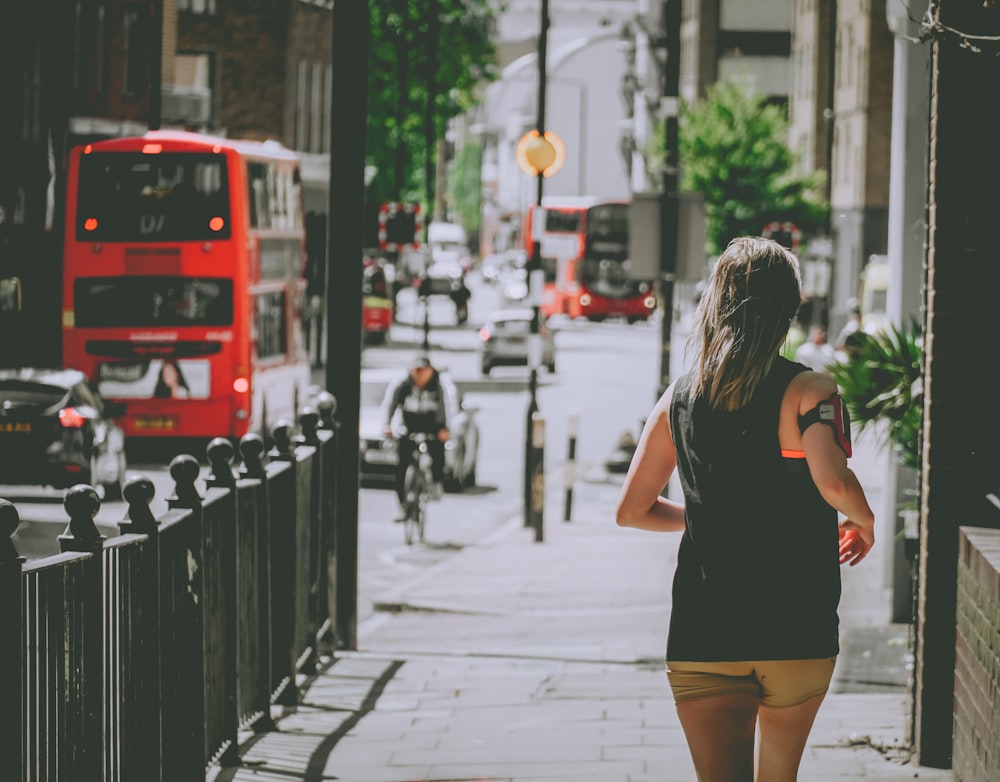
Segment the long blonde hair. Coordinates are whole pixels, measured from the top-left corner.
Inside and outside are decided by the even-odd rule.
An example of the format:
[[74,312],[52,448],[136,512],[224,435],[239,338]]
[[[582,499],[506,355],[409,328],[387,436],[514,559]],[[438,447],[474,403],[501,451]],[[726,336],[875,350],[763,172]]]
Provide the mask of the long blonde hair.
[[700,300],[688,344],[694,355],[692,394],[706,397],[712,409],[732,411],[745,406],[772,367],[792,321],[802,302],[799,263],[792,253],[773,240],[757,237],[741,237],[732,240],[718,260]]

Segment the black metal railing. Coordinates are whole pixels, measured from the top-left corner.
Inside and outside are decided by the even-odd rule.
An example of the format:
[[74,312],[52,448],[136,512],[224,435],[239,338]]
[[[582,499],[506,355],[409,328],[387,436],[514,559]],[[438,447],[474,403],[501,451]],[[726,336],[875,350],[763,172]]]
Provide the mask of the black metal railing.
[[[206,477],[194,455],[178,455],[169,466],[175,489],[160,519],[149,510],[155,488],[147,476],[131,475],[123,488],[128,510],[117,537],[104,539],[94,523],[101,501],[92,486],[78,485],[67,491],[63,502],[70,522],[59,540],[62,553],[25,564],[10,538],[20,523],[15,505],[0,499],[0,677],[0,705],[7,727],[0,734],[0,757],[20,771],[17,782],[110,782],[204,780],[210,767],[238,765],[238,731],[274,729],[272,708],[299,703],[299,677],[315,672],[320,655],[333,649],[333,596],[335,435],[331,418],[306,409],[297,426],[281,421],[271,433],[275,446],[267,452],[259,434],[246,435],[239,443],[240,465],[236,470],[234,445],[221,437],[208,445]],[[204,495],[196,487],[203,478]]]

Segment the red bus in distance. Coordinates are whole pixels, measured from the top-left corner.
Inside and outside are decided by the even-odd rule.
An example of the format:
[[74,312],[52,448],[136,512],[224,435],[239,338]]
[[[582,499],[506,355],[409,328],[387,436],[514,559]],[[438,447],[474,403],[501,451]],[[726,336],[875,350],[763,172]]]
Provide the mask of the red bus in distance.
[[525,250],[531,255],[536,238],[540,243],[542,265],[545,281],[540,309],[547,316],[564,314],[574,319],[584,317],[597,323],[609,317],[623,317],[630,323],[647,320],[656,308],[655,281],[635,281],[628,274],[629,201],[589,197],[549,197],[543,199],[542,206],[545,211],[545,230],[537,235],[533,228],[536,205],[529,206],[524,225]]
[[304,400],[310,381],[310,364],[303,345],[302,310],[305,291],[305,239],[299,166],[295,154],[275,142],[238,141],[179,131],[152,131],[142,136],[101,141],[72,149],[69,159],[63,282],[62,331],[63,362],[90,375],[107,398],[126,403],[128,412],[121,421],[127,437],[240,437],[251,431],[265,431],[281,417],[294,421],[300,397]]

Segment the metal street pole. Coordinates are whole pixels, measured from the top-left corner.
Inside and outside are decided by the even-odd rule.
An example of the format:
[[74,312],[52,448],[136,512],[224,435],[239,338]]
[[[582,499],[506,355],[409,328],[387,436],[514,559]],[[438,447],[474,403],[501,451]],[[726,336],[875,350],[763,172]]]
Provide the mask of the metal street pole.
[[673,295],[677,264],[679,213],[679,202],[677,197],[679,166],[678,135],[678,102],[680,67],[680,33],[682,0],[663,0],[663,19],[665,51],[664,78],[661,106],[664,118],[665,152],[662,165],[660,273],[660,290],[663,309],[661,323],[660,386],[657,397],[663,393],[671,381],[671,331],[674,308]]
[[[420,299],[422,303],[423,313],[422,353],[429,358],[430,351],[429,334],[430,330],[429,311],[429,296],[426,291],[420,294]],[[427,268],[429,268],[429,262],[425,264],[425,272],[424,277],[421,282],[421,287],[429,287],[429,280],[427,276]]]
[[339,649],[357,649],[357,619],[359,443],[362,322],[363,243],[365,172],[365,139],[367,120],[367,66],[369,50],[370,16],[368,0],[340,0],[333,4],[331,105],[338,107],[330,131],[330,170],[327,263],[327,339],[326,388],[336,398],[337,430],[334,524],[335,574],[335,640]]
[[[540,525],[537,510],[533,508],[534,460],[535,450],[532,445],[533,419],[538,410],[537,397],[538,366],[540,362],[540,303],[542,283],[541,242],[536,238],[532,245],[532,252],[527,264],[529,291],[532,304],[532,315],[529,342],[529,402],[526,414],[525,435],[524,526]],[[546,115],[547,63],[547,40],[549,24],[548,0],[541,0],[540,23],[538,45],[538,82],[536,130],[540,137],[545,133]],[[540,214],[543,197],[544,172],[540,169],[536,176],[536,218]],[[540,539],[540,530],[536,528],[536,539]]]

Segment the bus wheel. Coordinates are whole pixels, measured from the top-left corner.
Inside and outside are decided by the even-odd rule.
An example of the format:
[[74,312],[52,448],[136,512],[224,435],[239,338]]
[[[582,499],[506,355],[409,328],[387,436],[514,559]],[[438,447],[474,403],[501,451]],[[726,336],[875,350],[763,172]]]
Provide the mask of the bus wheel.
[[588,321],[596,323],[602,322],[606,319],[604,315],[588,315],[587,317]]

